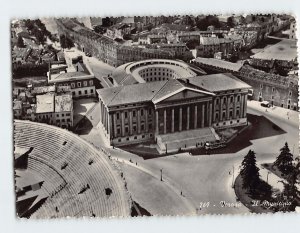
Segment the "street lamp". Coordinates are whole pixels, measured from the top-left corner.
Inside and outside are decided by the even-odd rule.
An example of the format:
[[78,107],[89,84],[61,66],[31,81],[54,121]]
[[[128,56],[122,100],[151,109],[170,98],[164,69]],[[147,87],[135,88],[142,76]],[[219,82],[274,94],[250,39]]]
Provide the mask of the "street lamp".
[[163,181],[162,177],[162,173],[163,169],[160,169],[161,173],[161,181]]

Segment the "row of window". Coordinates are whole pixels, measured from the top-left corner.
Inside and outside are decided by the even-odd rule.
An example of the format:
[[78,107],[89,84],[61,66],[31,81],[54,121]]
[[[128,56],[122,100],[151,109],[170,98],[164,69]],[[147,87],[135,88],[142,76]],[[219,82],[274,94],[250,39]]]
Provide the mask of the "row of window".
[[[88,85],[88,81],[84,81],[82,82],[77,82],[77,87],[82,87],[82,84],[80,83],[83,83],[83,87],[87,87]],[[72,82],[71,84],[71,88],[75,88],[76,87],[76,83]],[[93,80],[89,80],[89,85],[92,86],[93,86]]]
[[[128,136],[126,139],[126,141],[129,141],[130,140]],[[122,140],[123,139],[118,139],[118,142],[121,142]],[[145,135],[142,135],[141,138],[145,138]],[[134,136],[135,141],[138,137],[136,136]],[[153,137],[153,134],[150,134],[150,137]]]
[[[84,90],[84,95],[87,95],[88,94],[88,90]],[[94,94],[94,90],[92,89],[90,89],[90,94]],[[78,95],[82,95],[82,91],[78,91]],[[72,95],[76,95],[75,91],[72,91]]]
[[[219,114],[217,111],[215,114],[215,120],[218,121],[219,121]],[[236,111],[236,116],[239,117],[240,115],[240,111],[238,108]],[[232,118],[233,116],[233,112],[231,109],[229,112],[229,117]],[[226,112],[223,112],[222,117],[222,119],[226,119]]]
[[[129,126],[127,125],[126,124],[124,128],[125,130],[125,134],[128,134],[129,132]],[[132,131],[133,133],[137,133],[137,126],[135,125],[132,126]],[[117,126],[117,135],[121,135],[121,127],[119,126]],[[145,131],[145,125],[143,124],[141,124],[141,131]],[[148,126],[148,128],[151,132],[152,128],[152,123],[149,123]]]
[[[136,117],[137,113],[137,110],[132,110],[132,116],[135,117]],[[125,111],[124,112],[124,118],[127,119],[128,117],[129,112]],[[142,110],[141,108],[140,113],[141,117],[144,116],[145,113],[143,108]],[[148,116],[152,116],[152,109],[148,109]],[[118,111],[116,114],[116,119],[119,120],[120,118],[120,114]]]
[[[234,99],[234,97],[232,96],[230,96],[230,103],[233,103]],[[220,102],[220,99],[218,98],[216,98],[216,104],[217,106]],[[240,102],[241,97],[239,94],[237,97],[237,102]],[[227,103],[226,102],[227,97],[223,97],[223,103]]]
[[[235,122],[239,123],[241,121],[239,119]],[[230,121],[230,125],[234,124],[233,123],[233,121]],[[221,123],[224,125],[226,125],[226,122]],[[216,126],[219,126],[221,124],[217,123]]]

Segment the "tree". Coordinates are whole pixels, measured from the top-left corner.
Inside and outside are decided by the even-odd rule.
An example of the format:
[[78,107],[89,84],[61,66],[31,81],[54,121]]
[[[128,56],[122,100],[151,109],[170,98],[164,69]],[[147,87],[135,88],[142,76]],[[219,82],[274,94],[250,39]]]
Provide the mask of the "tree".
[[21,36],[18,36],[17,41],[17,46],[20,48],[24,48],[25,46],[23,39]]
[[234,25],[234,20],[232,16],[230,17],[228,17],[227,20],[227,27],[228,25],[231,29],[232,28],[236,25]]
[[273,165],[277,167],[282,173],[286,174],[286,175],[291,173],[293,170],[293,156],[290,152],[290,150],[288,146],[288,143],[286,142],[283,148],[280,149],[281,152],[280,153]]
[[242,167],[240,172],[241,178],[242,176],[243,183],[242,187],[245,189],[249,189],[250,193],[253,194],[255,193],[256,189],[260,183],[259,173],[259,169],[256,164],[256,161],[255,152],[251,150],[249,150],[248,154],[245,156],[243,161],[242,162]]
[[216,16],[212,15],[209,15],[197,21],[196,24],[199,29],[199,30],[206,31],[208,26],[214,26],[216,28],[220,28],[221,25],[218,18]]

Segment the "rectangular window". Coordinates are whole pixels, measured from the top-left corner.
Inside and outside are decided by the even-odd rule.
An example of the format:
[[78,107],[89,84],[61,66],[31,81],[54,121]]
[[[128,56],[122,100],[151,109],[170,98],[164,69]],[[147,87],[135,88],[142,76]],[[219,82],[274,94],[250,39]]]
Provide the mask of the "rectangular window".
[[126,112],[124,112],[125,116],[125,120],[128,116],[128,113]]
[[133,113],[133,117],[136,117],[136,111],[133,110],[132,115]]
[[73,90],[72,95],[75,95],[75,92]]
[[94,93],[92,88],[90,91],[91,95],[92,94]]
[[83,83],[83,87],[84,85],[86,88],[87,84],[87,81],[84,81]]
[[272,86],[272,92],[276,91],[275,90],[274,86],[273,88]]
[[77,87],[81,87],[81,82],[77,82]]
[[93,86],[93,80],[90,80],[89,83],[90,86]]
[[149,126],[149,130],[152,130],[152,124],[149,124],[148,128]]
[[141,116],[145,115],[144,114],[144,112],[142,108],[141,110]]
[[116,117],[118,121],[119,119],[119,113],[116,113]]
[[141,125],[141,130],[144,131],[144,124]]
[[117,128],[117,134],[121,134],[121,132],[120,128]]
[[75,83],[71,83],[71,88],[75,88]]
[[59,114],[57,114],[57,117],[59,117]]
[[129,128],[127,127],[125,127],[125,133],[128,133],[129,132]]
[[66,116],[70,116],[70,113],[66,113]]
[[87,90],[83,91],[86,93],[84,94],[87,94]]
[[133,131],[136,132],[137,128],[134,124],[133,129]]
[[78,95],[81,95],[81,91],[80,92],[79,90]]

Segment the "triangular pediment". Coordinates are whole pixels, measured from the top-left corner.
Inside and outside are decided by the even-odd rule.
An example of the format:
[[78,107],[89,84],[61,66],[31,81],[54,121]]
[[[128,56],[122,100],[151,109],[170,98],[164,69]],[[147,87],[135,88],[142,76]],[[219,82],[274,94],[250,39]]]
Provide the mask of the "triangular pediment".
[[173,101],[179,101],[187,99],[201,98],[205,98],[210,97],[215,94],[204,91],[196,89],[184,87],[184,88],[181,89],[172,93],[167,93],[161,98],[155,101],[155,105],[157,103]]

